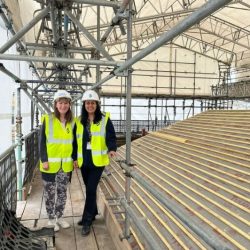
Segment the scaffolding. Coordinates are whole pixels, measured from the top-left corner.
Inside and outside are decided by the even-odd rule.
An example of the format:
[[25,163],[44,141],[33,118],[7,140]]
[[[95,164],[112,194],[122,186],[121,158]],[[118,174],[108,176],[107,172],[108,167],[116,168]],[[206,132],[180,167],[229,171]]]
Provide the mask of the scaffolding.
[[[80,100],[84,91],[88,89],[97,89],[102,97],[102,105],[104,109],[117,108],[117,132],[126,133],[126,147],[125,166],[131,167],[131,142],[132,132],[139,132],[143,130],[152,131],[172,124],[179,120],[186,119],[198,113],[211,109],[233,109],[233,99],[249,97],[249,88],[235,97],[237,91],[242,91],[230,84],[230,66],[234,57],[234,52],[219,46],[221,42],[208,42],[201,36],[200,40],[186,32],[193,26],[206,33],[214,33],[220,38],[223,34],[223,30],[206,30],[203,20],[207,18],[210,23],[231,28],[232,33],[236,33],[235,26],[226,24],[219,19],[210,15],[232,1],[228,0],[209,1],[197,9],[192,6],[195,1],[183,1],[183,12],[173,13],[169,16],[165,15],[154,21],[139,35],[142,43],[147,36],[147,43],[152,42],[147,46],[139,44],[137,39],[133,39],[133,28],[137,25],[144,25],[141,17],[133,22],[133,18],[141,12],[135,1],[124,0],[120,2],[112,1],[62,1],[58,0],[50,1],[37,1],[40,5],[41,9],[28,24],[16,32],[10,18],[10,12],[4,1],[0,0],[0,14],[13,36],[0,49],[0,60],[28,61],[33,70],[36,79],[24,79],[15,74],[1,62],[0,70],[20,85],[18,89],[18,115],[16,120],[18,127],[17,135],[19,150],[22,146],[22,132],[21,128],[22,118],[20,110],[20,91],[24,92],[32,102],[32,109],[37,111],[32,118],[32,123],[38,124],[38,113],[51,112],[53,93],[59,89],[65,89],[72,94],[76,116],[79,114]],[[218,72],[200,70],[199,55],[218,61],[219,67]],[[87,28],[83,25],[89,6],[95,5],[96,21],[96,30],[91,27]],[[100,6],[112,9],[114,13],[109,25],[101,25],[101,16]],[[156,52],[159,48],[163,49],[167,48],[169,52],[168,60],[153,60],[147,58],[152,52]],[[130,203],[131,176],[127,170],[125,188],[126,203]],[[39,26],[33,42],[24,42],[20,39],[33,28]],[[129,210],[125,210],[124,237],[128,238],[130,234]],[[145,116],[139,121],[133,122],[134,109],[143,109]],[[13,55],[5,53],[13,44],[17,44],[20,55]],[[191,56],[187,61],[178,53],[184,48],[191,51]],[[209,86],[216,83],[211,92],[202,91],[202,85]],[[138,62],[151,64],[149,70],[138,66]],[[165,32],[161,31],[168,25],[172,28]],[[227,37],[223,37],[222,45],[225,41],[231,40]],[[240,44],[240,37],[233,42]],[[137,48],[137,53],[133,55],[133,48]],[[125,55],[122,59],[117,59],[119,55]],[[125,52],[121,47],[126,44]],[[175,19],[181,19],[176,25]],[[247,37],[250,32],[244,31]],[[18,160],[21,166],[21,155]],[[118,83],[114,83],[115,79],[119,79]],[[174,1],[172,7],[179,1]],[[91,82],[90,77],[96,78]],[[112,104],[108,101],[112,97]],[[249,84],[245,82],[244,88]],[[138,98],[138,104],[134,103]]]

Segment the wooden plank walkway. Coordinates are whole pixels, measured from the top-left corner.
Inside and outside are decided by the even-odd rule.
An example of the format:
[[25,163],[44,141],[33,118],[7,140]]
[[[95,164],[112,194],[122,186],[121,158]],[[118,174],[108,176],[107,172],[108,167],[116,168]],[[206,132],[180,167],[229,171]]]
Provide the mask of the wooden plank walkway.
[[[108,231],[103,216],[98,214],[97,218],[93,224],[90,235],[86,237],[81,237],[81,227],[77,225],[77,221],[80,219],[83,209],[85,197],[84,196],[84,188],[82,184],[82,179],[80,171],[73,171],[72,180],[68,190],[68,197],[65,209],[64,218],[73,226],[68,229],[60,229],[60,231],[55,233],[55,244],[56,250],[83,250],[95,250],[99,249],[108,250],[115,250],[116,248]],[[43,186],[39,170],[37,171],[32,182],[31,191],[26,201],[18,202],[17,211],[17,217],[20,218],[22,224],[32,229],[36,229],[47,225],[48,220],[45,208],[43,196]]]

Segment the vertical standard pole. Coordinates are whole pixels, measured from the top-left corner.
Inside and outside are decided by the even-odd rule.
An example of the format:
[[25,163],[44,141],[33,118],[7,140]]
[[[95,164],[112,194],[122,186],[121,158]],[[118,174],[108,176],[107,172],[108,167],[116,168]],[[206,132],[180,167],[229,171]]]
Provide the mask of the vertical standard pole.
[[34,103],[31,101],[30,100],[31,106],[31,132],[34,128]]
[[158,79],[159,63],[157,58],[156,65],[156,92],[155,107],[155,118],[154,120],[155,130],[157,130],[158,122],[158,113],[157,115],[158,107],[158,96],[157,98],[158,94]]
[[[132,76],[131,67],[128,67],[127,85],[126,106],[126,163],[129,167],[131,164],[131,96]],[[127,60],[130,60],[132,57],[132,1],[130,1],[129,4],[129,13],[127,25]],[[128,204],[130,205],[130,198],[131,192],[130,188],[131,184],[131,178],[130,176],[126,176],[125,191],[125,196]],[[125,230],[124,234],[126,238],[130,238],[130,232],[129,228],[130,226],[129,215],[127,211],[125,213]]]
[[35,115],[36,127],[40,126],[39,125],[39,110],[37,106],[35,108],[36,112],[35,110]]
[[[197,57],[195,52],[194,55],[194,77],[193,82],[194,80],[193,85],[193,98],[196,94],[195,92],[196,90],[196,80],[195,82],[196,76],[196,71]],[[192,106],[193,104],[192,116],[194,116],[195,102],[194,97],[193,99]]]
[[11,130],[12,136],[11,134],[12,138],[12,144],[15,144],[15,123],[14,125],[15,121],[15,117],[14,119],[15,115],[15,92],[13,92],[12,97],[12,111],[11,118],[12,132]]
[[[98,4],[97,9],[97,38],[96,36],[97,42],[100,42],[100,7]],[[100,65],[96,65],[96,82],[99,82],[100,80]],[[98,51],[96,51],[96,58],[94,59],[99,60],[100,60],[100,52]]]
[[17,164],[18,162],[17,167],[18,167],[17,172],[18,173],[17,180],[18,200],[22,200],[22,130],[21,123],[22,125],[21,108],[21,99],[20,88],[18,88],[17,91],[17,115],[16,119],[17,139]]

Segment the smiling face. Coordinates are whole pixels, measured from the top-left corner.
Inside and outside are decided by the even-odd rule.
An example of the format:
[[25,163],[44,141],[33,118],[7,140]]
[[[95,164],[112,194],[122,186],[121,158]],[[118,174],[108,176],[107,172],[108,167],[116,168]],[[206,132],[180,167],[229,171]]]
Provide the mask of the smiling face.
[[94,114],[96,110],[97,106],[97,105],[96,101],[90,100],[88,100],[84,102],[85,108],[89,115],[90,114]]
[[65,116],[65,115],[68,111],[70,107],[70,100],[66,98],[61,98],[57,101],[56,102],[55,106],[60,114],[60,116]]

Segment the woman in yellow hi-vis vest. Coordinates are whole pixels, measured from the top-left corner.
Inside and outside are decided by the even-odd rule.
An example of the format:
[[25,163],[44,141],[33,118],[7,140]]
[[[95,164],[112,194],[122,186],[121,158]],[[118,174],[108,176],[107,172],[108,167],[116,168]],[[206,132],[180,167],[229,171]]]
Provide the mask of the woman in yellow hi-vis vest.
[[58,231],[60,226],[63,228],[69,228],[70,224],[62,218],[67,198],[67,188],[73,167],[72,153],[73,149],[73,135],[74,119],[71,110],[71,96],[66,90],[58,90],[54,96],[54,113],[43,116],[40,140],[40,170],[42,173],[42,177],[44,185],[44,193],[46,210],[49,218],[48,225],[54,226],[54,231]]
[[108,113],[102,113],[100,109],[100,102],[98,94],[92,90],[85,91],[82,99],[83,101],[81,116],[80,118],[76,120],[76,125],[74,129],[73,158],[75,167],[80,167],[83,179],[86,189],[86,198],[82,218],[78,223],[78,225],[82,226],[82,235],[85,236],[89,234],[92,223],[98,213],[97,208],[96,197],[97,187],[105,166],[109,164],[109,157],[114,157],[116,154],[116,134]]

